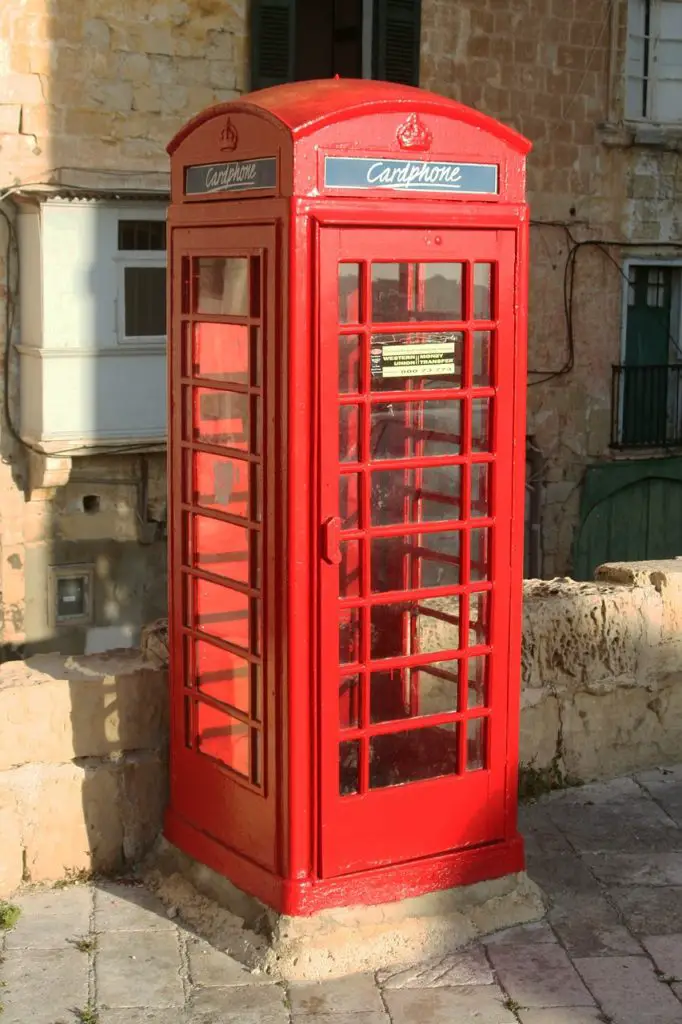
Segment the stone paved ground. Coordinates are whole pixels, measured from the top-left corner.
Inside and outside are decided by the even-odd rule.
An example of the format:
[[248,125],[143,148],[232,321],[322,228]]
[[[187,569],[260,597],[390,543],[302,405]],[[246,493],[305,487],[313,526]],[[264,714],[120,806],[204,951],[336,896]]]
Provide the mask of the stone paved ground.
[[248,971],[168,918],[163,907],[144,889],[117,884],[83,885],[26,894],[20,900],[23,912],[16,928],[4,934],[2,973],[2,1024],[130,1024],[516,1024],[682,1024],[682,766],[562,792],[521,809],[521,826],[527,838],[529,873],[547,892],[551,903],[547,922],[506,931],[436,962],[419,962],[419,949],[414,949],[415,966],[397,973],[378,972],[326,983],[282,985]]

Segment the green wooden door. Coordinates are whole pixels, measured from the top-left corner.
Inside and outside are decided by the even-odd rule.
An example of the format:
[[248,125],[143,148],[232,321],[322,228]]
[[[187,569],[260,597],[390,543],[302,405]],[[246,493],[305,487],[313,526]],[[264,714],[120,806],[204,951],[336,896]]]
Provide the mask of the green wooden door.
[[606,464],[592,467],[587,470],[581,505],[581,520],[574,552],[574,577],[579,580],[592,580],[595,569],[605,562],[672,558],[682,554],[682,458]]
[[631,266],[627,316],[625,360],[626,370],[623,382],[621,441],[623,446],[665,445],[666,437],[669,343],[671,324],[671,298],[672,270],[665,266]]

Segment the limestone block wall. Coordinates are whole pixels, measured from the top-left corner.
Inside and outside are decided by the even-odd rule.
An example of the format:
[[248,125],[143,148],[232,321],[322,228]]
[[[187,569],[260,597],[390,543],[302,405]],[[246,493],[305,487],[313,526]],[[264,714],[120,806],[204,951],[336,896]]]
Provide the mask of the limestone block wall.
[[135,651],[88,657],[37,656],[26,662],[7,662],[0,669],[0,898],[23,882],[49,882],[82,872],[117,870],[141,858],[160,831],[166,789],[167,693],[165,672],[154,668]]

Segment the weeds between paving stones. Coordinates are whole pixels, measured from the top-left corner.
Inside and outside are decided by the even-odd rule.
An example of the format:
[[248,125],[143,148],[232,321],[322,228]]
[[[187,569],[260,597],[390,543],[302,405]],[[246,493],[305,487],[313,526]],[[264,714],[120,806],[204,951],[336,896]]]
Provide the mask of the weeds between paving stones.
[[89,1005],[83,1009],[79,1009],[75,1011],[79,1024],[99,1024],[99,1015],[97,1009],[91,1005]]
[[521,1005],[512,998],[508,997],[504,1003],[504,1007],[512,1013],[518,1016],[518,1012],[521,1008]]
[[10,930],[15,926],[21,914],[21,908],[14,904],[4,901],[0,901],[0,930]]
[[80,952],[87,953],[95,952],[97,948],[97,936],[84,936],[78,939],[67,940]]

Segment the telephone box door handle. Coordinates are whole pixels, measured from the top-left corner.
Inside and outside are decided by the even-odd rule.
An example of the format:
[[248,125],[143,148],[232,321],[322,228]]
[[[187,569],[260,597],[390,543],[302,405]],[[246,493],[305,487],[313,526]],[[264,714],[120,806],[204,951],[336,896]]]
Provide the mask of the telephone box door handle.
[[329,564],[338,565],[341,561],[340,538],[341,521],[339,517],[331,517],[323,524],[322,531],[322,553],[323,557]]

